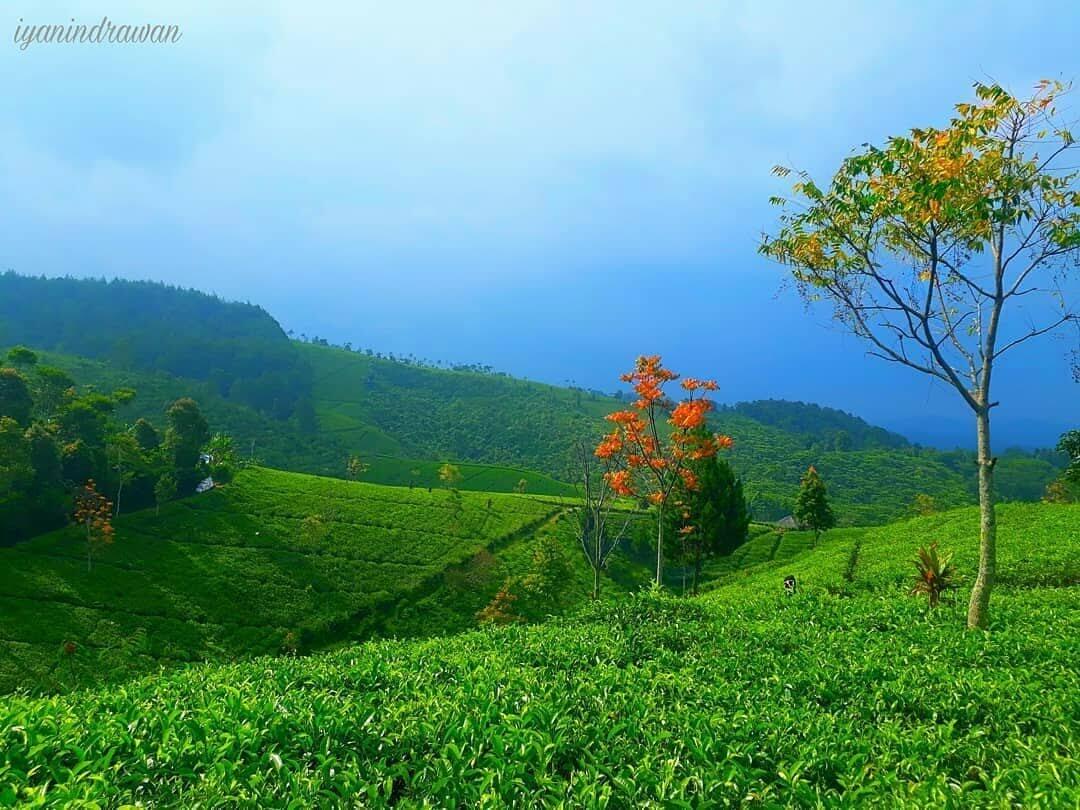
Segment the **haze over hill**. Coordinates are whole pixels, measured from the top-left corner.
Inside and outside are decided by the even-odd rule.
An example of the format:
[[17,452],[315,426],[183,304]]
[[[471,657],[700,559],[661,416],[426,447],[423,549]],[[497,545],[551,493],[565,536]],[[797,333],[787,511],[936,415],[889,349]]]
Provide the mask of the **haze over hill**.
[[[566,494],[570,459],[573,441],[598,435],[605,415],[623,406],[621,400],[601,392],[545,385],[498,374],[428,367],[411,358],[390,359],[379,353],[290,340],[269,314],[259,308],[148,283],[31,279],[9,273],[0,276],[0,345],[22,343],[47,352],[44,359],[68,371],[77,382],[112,390],[128,386],[139,393],[120,413],[131,420],[139,415],[159,424],[166,404],[181,396],[196,396],[216,426],[261,461],[280,468],[342,477],[348,456],[357,452],[370,462],[367,481],[425,486],[437,484],[437,464],[446,460],[499,467],[467,467],[465,487],[510,492],[523,481],[530,492]],[[774,520],[790,512],[801,472],[813,464],[822,469],[845,524],[878,523],[908,514],[916,494],[931,495],[941,506],[967,504],[975,494],[970,455],[919,448],[905,439],[844,412],[811,404],[766,400],[720,407],[711,418],[715,428],[736,437],[731,459],[745,481],[757,518]],[[1052,452],[1035,457],[1006,452],[1000,468],[1001,492],[1006,499],[1036,499],[1064,462]],[[77,323],[97,323],[90,338],[80,340]]]
[[[627,11],[619,4],[510,3],[464,9],[436,4],[241,5],[232,12],[188,4],[171,15],[186,33],[179,45],[148,54],[136,48],[5,48],[0,55],[13,113],[0,128],[3,267],[25,272],[165,280],[264,305],[288,329],[408,355],[484,362],[530,378],[608,390],[633,348],[614,338],[622,328],[649,323],[650,347],[676,368],[732,381],[736,399],[800,399],[846,409],[926,443],[970,446],[973,429],[953,395],[865,355],[865,346],[830,328],[828,311],[806,312],[792,293],[777,294],[782,274],[754,252],[761,231],[772,218],[767,197],[782,190],[769,169],[793,160],[823,181],[854,144],[879,141],[910,126],[940,123],[974,80],[990,77],[1019,93],[1043,75],[1077,77],[1079,27],[1067,4],[995,2],[975,13],[965,4],[698,4]],[[1080,408],[1080,391],[1069,378],[1065,344],[1021,351],[999,370],[995,434],[1003,445],[1050,446]],[[113,20],[139,19],[146,4],[117,0],[107,9]],[[23,3],[26,24],[59,21]]]

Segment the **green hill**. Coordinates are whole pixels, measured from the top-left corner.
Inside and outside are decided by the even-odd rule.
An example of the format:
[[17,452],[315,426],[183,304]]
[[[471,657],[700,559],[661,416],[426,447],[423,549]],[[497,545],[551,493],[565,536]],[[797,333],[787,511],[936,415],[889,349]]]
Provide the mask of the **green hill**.
[[[139,395],[120,415],[129,419],[144,416],[160,427],[165,404],[181,396],[196,397],[214,428],[231,434],[239,447],[271,467],[342,478],[347,457],[358,452],[371,466],[366,481],[434,487],[438,464],[447,460],[469,465],[463,488],[510,492],[524,479],[527,492],[566,494],[571,443],[599,432],[604,415],[623,406],[621,400],[593,391],[552,386],[474,370],[445,370],[328,346],[290,340],[270,315],[254,305],[226,302],[199,292],[140,282],[30,278],[10,273],[0,274],[0,346],[22,343],[44,352],[43,361],[68,371],[77,381],[106,389],[134,388]],[[882,523],[906,515],[916,494],[930,495],[942,509],[974,501],[974,466],[970,452],[942,452],[910,445],[905,439],[843,412],[810,404],[767,400],[721,408],[715,415],[714,426],[736,437],[733,462],[753,497],[758,519],[776,519],[790,512],[800,475],[813,463],[824,475],[841,521],[848,525]],[[1005,452],[997,468],[1001,494],[1005,500],[1038,498],[1059,470],[1049,458]],[[737,395],[737,384],[721,394]]]
[[747,416],[763,424],[780,428],[789,433],[802,436],[806,445],[827,449],[847,450],[854,449],[897,449],[909,447],[911,443],[903,436],[869,424],[861,418],[840,410],[809,403],[770,399],[738,403],[725,409]]
[[309,410],[310,371],[278,323],[262,309],[254,305],[228,302],[201,292],[147,282],[21,276],[10,271],[0,275],[0,345],[18,344],[107,361],[119,369],[163,371],[175,376],[207,383],[221,396],[280,419],[292,416],[303,421]]
[[[787,558],[734,572],[729,583],[696,601],[639,596],[536,627],[513,627],[430,641],[380,641],[307,658],[265,658],[222,666],[197,666],[171,675],[52,698],[13,697],[0,704],[0,797],[57,806],[80,803],[212,806],[228,801],[253,804],[446,806],[450,805],[693,806],[705,805],[1076,806],[1080,799],[1077,659],[1080,655],[1080,506],[1010,505],[1000,508],[1001,587],[995,592],[990,633],[965,632],[962,593],[930,614],[922,600],[908,595],[913,549],[935,539],[956,552],[960,572],[968,581],[974,570],[976,514],[971,508],[878,528],[831,532],[815,550],[795,542]],[[796,596],[785,596],[780,579],[791,572],[801,580]]]
[[[568,450],[575,438],[601,430],[603,416],[623,406],[620,400],[594,392],[550,386],[496,375],[426,368],[320,345],[299,344],[313,370],[313,399],[321,434],[361,452],[432,458],[450,458],[520,466],[565,478],[568,468]],[[899,437],[842,412],[801,403],[770,401],[719,409],[712,420],[715,428],[736,437],[732,463],[745,479],[759,519],[776,519],[790,512],[801,474],[813,463],[827,480],[841,520],[847,524],[882,523],[908,514],[915,494],[929,494],[945,509],[974,501],[973,465],[968,455],[914,447]],[[1042,489],[1058,472],[1051,463],[1009,454],[1001,462],[1002,498],[1010,499]]]
[[[313,344],[296,344],[312,371],[316,428],[305,428],[295,419],[281,421],[221,395],[208,383],[145,370],[120,368],[108,362],[43,351],[41,361],[68,371],[77,382],[111,390],[128,386],[139,394],[119,415],[130,420],[143,415],[160,426],[167,403],[183,395],[196,397],[212,425],[234,437],[239,447],[270,466],[327,476],[343,477],[347,456],[359,452],[370,465],[366,481],[399,485],[438,486],[438,464],[449,459],[463,466],[462,489],[511,492],[525,479],[527,493],[555,495],[573,492],[560,478],[567,477],[567,450],[574,438],[600,429],[602,417],[621,406],[618,400],[604,395],[474,372],[431,369]],[[756,420],[744,412],[751,403],[717,411],[713,425],[737,438],[731,461],[745,480],[758,518],[775,519],[789,513],[801,474],[812,463],[823,473],[842,521],[847,524],[881,523],[907,514],[915,494],[930,494],[942,509],[974,501],[971,456],[957,451],[947,453],[911,446],[875,446],[871,438],[858,439],[863,449],[836,450],[831,443]],[[1060,470],[1046,459],[1009,451],[1001,456],[997,472],[1003,499],[1034,498]],[[846,422],[829,410],[790,402],[793,423],[802,426],[819,410],[828,413],[829,424],[857,437],[856,422]],[[773,401],[766,412],[777,422],[783,408]]]
[[[23,686],[58,688],[181,661],[232,658],[319,646],[344,639],[383,634],[445,633],[475,626],[474,614],[490,600],[507,576],[527,570],[536,538],[551,532],[563,546],[575,572],[559,586],[569,605],[583,600],[590,580],[559,501],[529,496],[388,487],[261,469],[243,470],[233,483],[198,496],[118,518],[115,542],[87,572],[84,537],[72,527],[0,551],[0,692]],[[64,657],[60,648],[68,641],[77,644],[78,654]]]
[[[294,420],[280,421],[220,395],[211,384],[175,376],[165,372],[120,368],[109,362],[40,350],[40,363],[63,369],[80,385],[107,391],[128,388],[136,391],[136,397],[117,412],[120,418],[132,422],[139,417],[145,417],[159,428],[164,426],[164,413],[168,404],[181,397],[189,396],[196,399],[213,428],[233,436],[242,457],[247,458],[252,452],[259,461],[276,468],[344,478],[347,456],[360,451],[369,467],[362,480],[374,483],[428,488],[440,486],[437,469],[448,456],[436,456],[425,460],[370,452],[371,444],[366,442],[348,443],[328,432],[303,430]],[[542,495],[573,495],[573,487],[535,470],[502,466],[494,464],[461,462],[461,489],[496,492],[514,492],[524,478],[526,493]]]

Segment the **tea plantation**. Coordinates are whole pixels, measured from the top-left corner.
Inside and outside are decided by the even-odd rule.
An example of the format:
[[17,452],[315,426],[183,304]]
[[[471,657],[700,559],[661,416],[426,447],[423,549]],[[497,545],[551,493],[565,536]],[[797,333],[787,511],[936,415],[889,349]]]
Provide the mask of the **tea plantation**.
[[[518,560],[517,546],[556,525],[560,503],[528,496],[387,487],[256,468],[242,471],[235,482],[202,495],[119,518],[115,543],[87,570],[85,536],[72,527],[0,551],[0,692],[21,686],[48,690],[182,661],[224,659],[320,646],[343,638],[364,638],[377,633],[403,600],[411,605],[441,586],[443,575],[482,552],[493,556],[486,579],[471,581],[474,599],[489,600],[506,575],[502,554]],[[412,607],[413,632],[441,632],[475,624],[443,611],[438,622]],[[67,642],[76,646],[74,655],[62,652]]]
[[[1000,509],[1001,586],[995,594],[990,633],[964,631],[964,592],[955,592],[935,612],[909,593],[914,548],[936,539],[956,554],[961,575],[974,572],[977,514],[970,508],[879,528],[830,532],[815,549],[806,535],[760,536],[752,542],[763,563],[730,568],[726,580],[698,600],[640,596],[601,604],[548,624],[469,632],[450,639],[372,642],[306,658],[264,658],[225,665],[196,665],[168,675],[54,697],[11,696],[0,703],[0,802],[64,806],[455,806],[854,806],[1078,806],[1080,796],[1080,506],[1006,505]],[[789,573],[800,579],[796,595],[784,595],[780,580]]]

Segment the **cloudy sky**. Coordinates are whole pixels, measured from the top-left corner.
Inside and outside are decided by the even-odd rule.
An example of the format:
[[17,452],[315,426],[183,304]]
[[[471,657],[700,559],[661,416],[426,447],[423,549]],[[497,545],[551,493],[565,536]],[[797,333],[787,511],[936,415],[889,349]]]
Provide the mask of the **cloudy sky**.
[[[722,400],[780,397],[831,404],[926,441],[968,443],[968,420],[956,396],[907,371],[884,365],[781,287],[781,271],[756,255],[758,236],[774,222],[767,198],[784,190],[768,172],[775,162],[795,163],[825,178],[851,148],[918,125],[941,123],[977,80],[994,80],[1024,92],[1041,76],[1080,78],[1080,13],[1073,3],[995,3],[529,2],[229,3],[158,3],[92,2],[4,2],[0,17],[10,32],[0,54],[6,92],[0,124],[0,266],[29,274],[111,276],[163,280],[258,303],[295,332],[434,359],[484,362],[530,378],[610,389],[638,353],[661,353],[678,371],[720,378]],[[997,379],[999,440],[1047,444],[1080,415],[1080,389],[1068,375],[1068,338],[1016,353]],[[16,25],[99,21],[105,14],[114,22],[180,24],[184,37],[175,45],[34,45],[22,50],[12,41]]]

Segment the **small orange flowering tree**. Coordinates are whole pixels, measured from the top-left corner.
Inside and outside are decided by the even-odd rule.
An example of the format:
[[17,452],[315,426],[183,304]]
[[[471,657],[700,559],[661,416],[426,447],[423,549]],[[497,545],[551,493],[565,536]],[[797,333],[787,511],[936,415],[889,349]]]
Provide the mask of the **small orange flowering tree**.
[[76,524],[85,526],[87,535],[87,571],[91,570],[93,556],[113,542],[114,530],[111,522],[112,504],[106,497],[97,491],[95,482],[91,479],[75,493],[74,501],[75,505],[74,520]]
[[621,376],[622,380],[631,384],[638,397],[630,409],[615,412],[605,417],[615,425],[596,448],[595,455],[611,465],[604,477],[613,492],[621,496],[643,497],[657,507],[657,553],[656,584],[661,586],[663,574],[664,507],[676,484],[681,481],[688,490],[697,489],[697,481],[687,462],[710,457],[734,444],[730,437],[700,430],[714,406],[704,393],[717,390],[716,381],[686,378],[680,383],[687,397],[676,404],[664,394],[665,385],[680,378],[676,373],[663,367],[660,355],[638,357],[633,371]]

